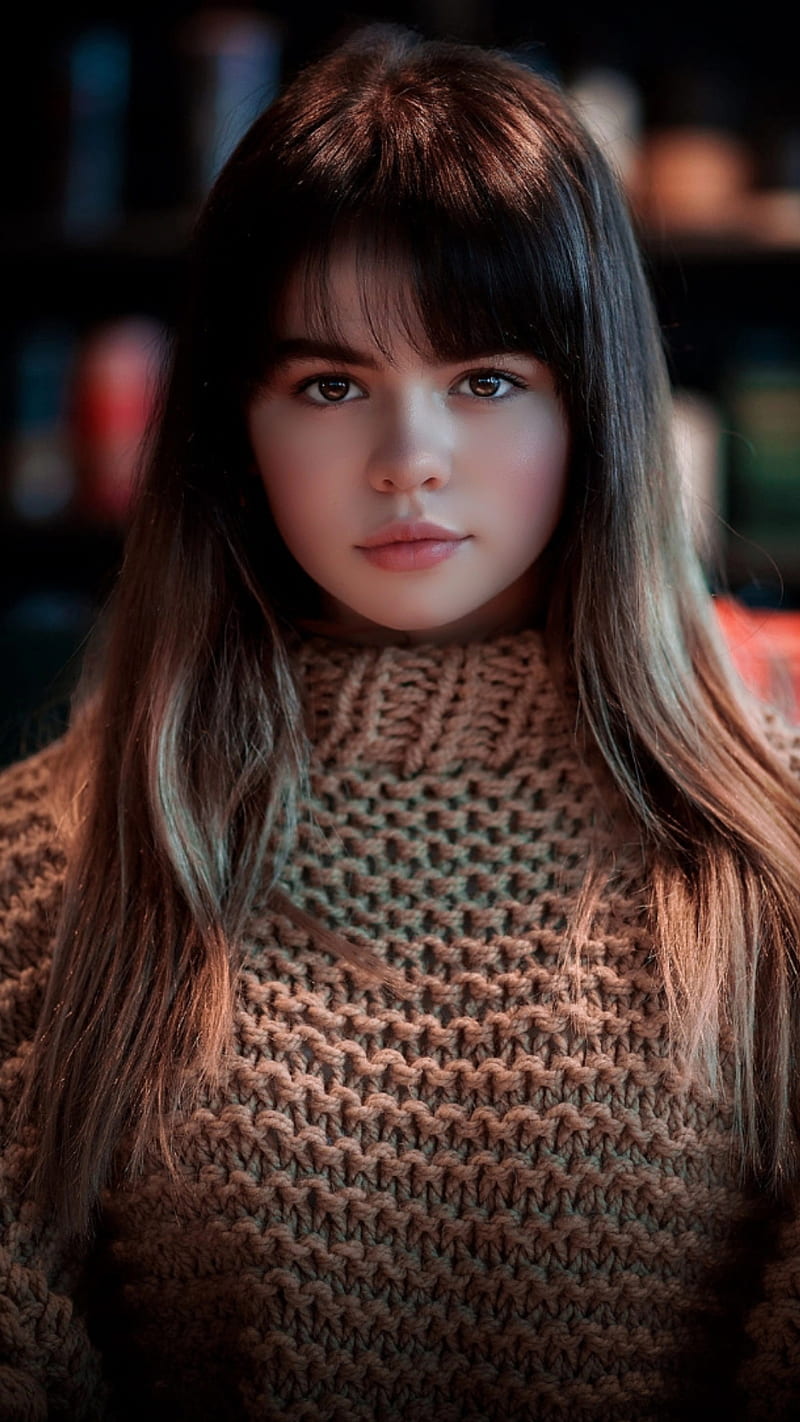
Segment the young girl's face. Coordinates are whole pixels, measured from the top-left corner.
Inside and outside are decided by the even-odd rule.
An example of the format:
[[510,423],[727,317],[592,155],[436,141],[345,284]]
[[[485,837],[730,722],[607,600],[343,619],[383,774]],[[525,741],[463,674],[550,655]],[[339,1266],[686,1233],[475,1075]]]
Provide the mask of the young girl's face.
[[[289,283],[278,319],[278,362],[271,367],[247,414],[251,443],[275,523],[291,554],[322,591],[323,615],[378,642],[403,632],[416,641],[474,638],[528,625],[546,596],[537,566],[560,518],[567,478],[569,431],[550,369],[531,354],[501,351],[465,352],[462,359],[444,363],[418,355],[400,328],[381,333],[392,362],[377,349],[364,316],[354,256],[346,247],[333,256],[329,296],[343,345],[333,350],[312,337],[299,278]],[[405,277],[394,272],[384,279],[401,285]]]

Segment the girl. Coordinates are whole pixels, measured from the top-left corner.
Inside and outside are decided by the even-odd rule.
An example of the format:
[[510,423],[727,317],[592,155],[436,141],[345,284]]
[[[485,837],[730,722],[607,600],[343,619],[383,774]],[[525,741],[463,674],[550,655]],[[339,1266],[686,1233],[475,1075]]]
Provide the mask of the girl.
[[193,241],[189,300],[112,607],[95,639],[68,736],[2,778],[3,870],[3,1417],[541,1420],[793,1416],[800,1399],[797,1109],[800,741],[746,697],[725,657],[670,460],[668,391],[660,340],[627,215],[608,168],[558,90],[503,54],[372,27],[301,73],[245,137],[208,199]]

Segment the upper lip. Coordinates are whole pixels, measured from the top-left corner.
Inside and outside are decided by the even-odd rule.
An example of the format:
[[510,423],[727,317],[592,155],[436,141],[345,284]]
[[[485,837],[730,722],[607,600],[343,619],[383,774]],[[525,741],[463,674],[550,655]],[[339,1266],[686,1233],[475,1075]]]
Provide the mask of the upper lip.
[[375,547],[394,543],[429,540],[444,541],[458,541],[467,536],[457,532],[429,522],[418,521],[416,522],[395,522],[387,525],[365,538],[360,546],[365,547]]

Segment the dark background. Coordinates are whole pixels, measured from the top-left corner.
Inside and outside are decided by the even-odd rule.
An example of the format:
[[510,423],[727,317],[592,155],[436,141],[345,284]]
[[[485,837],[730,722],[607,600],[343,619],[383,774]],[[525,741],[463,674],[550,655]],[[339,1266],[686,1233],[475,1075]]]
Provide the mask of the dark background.
[[[4,22],[0,59],[3,219],[0,235],[3,293],[0,374],[0,764],[7,763],[61,729],[87,629],[113,582],[122,543],[120,526],[67,509],[60,517],[23,519],[4,494],[17,420],[17,366],[23,334],[38,321],[64,321],[80,337],[112,318],[136,313],[170,325],[178,298],[185,240],[198,199],[191,182],[186,120],[190,81],[177,37],[197,4],[109,4],[71,6],[44,21],[38,7],[17,5]],[[730,528],[721,569],[732,591],[752,605],[800,608],[800,232],[779,238],[732,232],[723,222],[717,232],[642,230],[643,245],[664,332],[674,384],[713,401],[723,441],[720,511]],[[800,193],[800,97],[788,17],[775,6],[743,8],[720,19],[693,7],[532,5],[515,0],[443,0],[352,8],[280,2],[257,9],[274,18],[281,36],[283,77],[370,19],[399,21],[430,35],[449,35],[524,53],[530,63],[566,83],[588,65],[611,65],[624,71],[640,91],[643,134],[671,128],[712,128],[744,146],[751,158],[753,190]],[[120,218],[109,230],[88,239],[67,236],[59,216],[70,124],[66,55],[82,28],[100,22],[119,26],[130,39],[131,73]],[[789,429],[782,448],[787,511],[768,534],[748,538],[748,510],[768,476],[730,397],[747,366],[750,397],[754,358],[760,397],[763,375]],[[746,495],[736,502],[735,467],[747,455]]]

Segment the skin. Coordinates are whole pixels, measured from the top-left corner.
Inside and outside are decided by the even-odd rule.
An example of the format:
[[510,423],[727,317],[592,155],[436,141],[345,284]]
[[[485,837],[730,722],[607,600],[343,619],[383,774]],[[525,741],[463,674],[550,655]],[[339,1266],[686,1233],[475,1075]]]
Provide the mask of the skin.
[[[560,518],[567,482],[569,431],[550,369],[531,354],[499,351],[445,363],[418,355],[399,328],[384,334],[391,360],[376,347],[363,312],[364,273],[346,248],[333,256],[329,294],[344,344],[359,355],[348,359],[298,352],[269,371],[246,416],[252,448],[275,523],[290,552],[322,591],[324,615],[342,634],[368,641],[440,642],[477,640],[532,624],[542,603],[541,560]],[[400,571],[373,566],[362,551],[363,540],[394,521],[427,520],[465,536],[452,556],[430,567]],[[312,338],[299,277],[289,282],[278,318],[277,339],[295,342]],[[403,274],[371,271],[368,280],[404,282]]]

